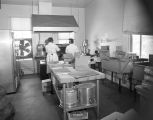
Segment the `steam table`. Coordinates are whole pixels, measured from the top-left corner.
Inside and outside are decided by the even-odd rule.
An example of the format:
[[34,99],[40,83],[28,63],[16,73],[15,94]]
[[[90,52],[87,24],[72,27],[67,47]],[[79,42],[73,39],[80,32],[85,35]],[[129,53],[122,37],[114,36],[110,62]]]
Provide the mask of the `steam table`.
[[[62,84],[63,88],[63,104],[64,120],[68,119],[66,117],[66,113],[71,111],[84,109],[94,107],[96,107],[97,113],[97,120],[99,120],[99,80],[101,80],[105,78],[105,77],[104,73],[101,73],[97,71],[90,68],[86,68],[80,67],[76,69],[72,68],[73,67],[59,66],[49,66],[51,71],[51,78],[53,81],[53,85],[55,89],[55,91],[60,101],[61,99],[58,89],[56,88],[56,84]],[[91,81],[96,81],[96,102],[92,104],[88,105],[80,105],[78,102],[78,105],[74,107],[67,107],[66,104],[66,85],[67,83],[84,82],[88,82]],[[78,73],[87,73],[88,70],[90,74],[86,74],[79,76],[78,77]]]

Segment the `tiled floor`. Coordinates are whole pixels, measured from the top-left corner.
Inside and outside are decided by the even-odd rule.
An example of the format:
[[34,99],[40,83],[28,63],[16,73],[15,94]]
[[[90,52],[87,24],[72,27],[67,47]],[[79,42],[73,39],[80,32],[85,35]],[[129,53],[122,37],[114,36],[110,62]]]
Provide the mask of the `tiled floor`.
[[[16,94],[14,94],[12,98],[12,102],[16,110],[15,119],[13,120],[63,120],[62,109],[58,106],[59,104],[58,100],[55,94],[53,95],[46,94],[45,96],[42,95],[41,88],[41,82],[38,76],[36,75],[31,75],[27,76],[24,76],[21,81],[21,84],[19,90]],[[100,118],[102,118],[105,116],[110,114],[115,111],[121,112],[123,113],[132,108],[138,110],[139,106],[138,101],[136,103],[134,100],[134,95],[128,89],[124,88],[122,89],[122,93],[118,93],[118,85],[107,80],[104,80],[100,82]],[[94,109],[90,109],[89,112],[92,114],[89,114],[89,120],[94,120],[96,119]]]

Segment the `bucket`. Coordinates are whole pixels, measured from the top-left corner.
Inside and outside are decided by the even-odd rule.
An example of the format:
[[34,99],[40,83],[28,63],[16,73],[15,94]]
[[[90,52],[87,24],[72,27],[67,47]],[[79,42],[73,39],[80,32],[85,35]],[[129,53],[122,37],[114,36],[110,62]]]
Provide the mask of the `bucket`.
[[[77,90],[77,89],[70,88],[66,88],[66,105],[67,107],[71,107],[76,106],[77,102],[78,104]],[[63,106],[63,90],[61,90],[60,92],[61,96],[60,94],[61,97],[60,106]]]
[[95,87],[96,89],[96,85],[93,83],[83,83],[85,84],[81,84],[77,85],[78,91],[78,95],[79,101],[81,105],[90,105],[95,103],[96,91]]

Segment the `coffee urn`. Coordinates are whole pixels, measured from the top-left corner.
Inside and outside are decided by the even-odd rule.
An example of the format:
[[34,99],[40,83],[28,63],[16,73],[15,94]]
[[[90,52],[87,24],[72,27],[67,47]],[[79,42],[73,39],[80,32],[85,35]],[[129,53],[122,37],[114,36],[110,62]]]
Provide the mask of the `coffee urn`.
[[37,56],[41,56],[41,57],[45,56],[45,48],[44,44],[38,44],[37,47]]

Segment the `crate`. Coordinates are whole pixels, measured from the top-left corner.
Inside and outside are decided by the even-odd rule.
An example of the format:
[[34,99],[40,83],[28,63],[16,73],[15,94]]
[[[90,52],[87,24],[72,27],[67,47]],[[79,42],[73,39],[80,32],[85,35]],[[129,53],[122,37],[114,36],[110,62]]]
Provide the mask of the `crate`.
[[51,79],[44,79],[46,80],[42,80],[42,90],[43,94],[45,92],[50,92],[51,90]]
[[68,113],[68,120],[87,120],[88,118],[88,112],[86,110],[83,110],[79,111],[75,111]]

